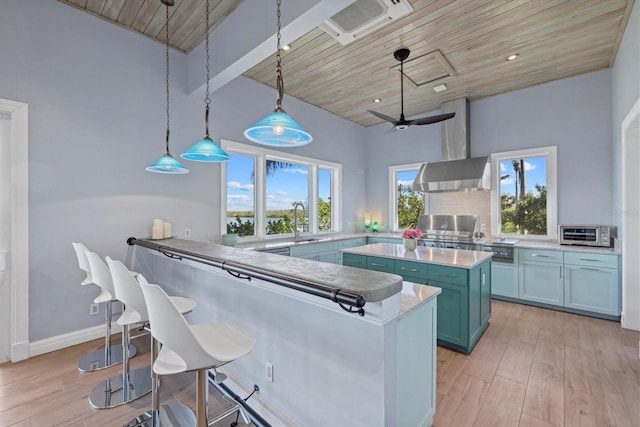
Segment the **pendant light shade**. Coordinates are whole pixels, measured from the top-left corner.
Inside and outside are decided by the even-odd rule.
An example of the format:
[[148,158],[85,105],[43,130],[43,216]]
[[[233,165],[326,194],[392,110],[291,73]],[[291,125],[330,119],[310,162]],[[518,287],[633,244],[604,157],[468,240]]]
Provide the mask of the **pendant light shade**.
[[218,145],[212,140],[209,134],[209,116],[211,100],[209,94],[210,69],[209,42],[209,0],[206,0],[206,35],[205,40],[206,62],[206,83],[205,106],[205,137],[182,154],[180,157],[187,160],[203,162],[223,162],[229,160],[230,156]]
[[170,134],[170,115],[169,102],[170,98],[169,93],[169,14],[169,6],[174,6],[174,0],[160,0],[165,6],[166,23],[165,27],[166,45],[165,57],[166,67],[166,138],[165,142],[166,146],[166,152],[161,158],[146,168],[146,170],[150,172],[170,174],[184,174],[190,172],[185,167],[170,154],[169,146]]
[[245,137],[251,141],[265,145],[284,147],[290,147],[306,145],[312,141],[312,136],[307,132],[283,110],[276,110],[266,117],[256,123],[244,132]]
[[282,75],[281,56],[281,15],[280,8],[281,0],[277,0],[277,40],[276,63],[276,84],[278,93],[278,97],[275,110],[268,116],[253,125],[244,132],[245,137],[251,141],[263,145],[281,147],[294,147],[309,144],[314,138],[286,113],[282,107],[282,100],[284,93],[284,84]]
[[185,167],[170,154],[167,153],[159,159],[150,166],[146,168],[147,171],[159,173],[176,174],[184,174],[190,172]]

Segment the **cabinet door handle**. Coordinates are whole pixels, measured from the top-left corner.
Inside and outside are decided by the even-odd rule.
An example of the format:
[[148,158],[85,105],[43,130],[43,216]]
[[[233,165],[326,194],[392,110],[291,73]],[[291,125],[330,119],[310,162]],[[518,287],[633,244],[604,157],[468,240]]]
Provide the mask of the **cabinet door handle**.
[[530,256],[535,257],[539,257],[548,258],[551,256],[539,254],[534,253]]
[[401,270],[415,272],[419,271],[417,269],[409,268],[401,267]]
[[372,262],[371,264],[372,266],[383,267],[387,267],[386,265],[382,264],[380,264]]
[[581,261],[599,262],[601,262],[601,260],[595,259],[590,259],[580,258]]
[[560,267],[559,272],[560,272],[560,276],[558,277],[562,278],[563,277],[562,270],[563,272],[563,267]]
[[350,263],[359,264],[360,262],[356,260],[348,259],[344,261],[346,261],[346,262]]
[[580,269],[594,271],[601,271],[601,270],[597,268],[581,267],[580,268]]

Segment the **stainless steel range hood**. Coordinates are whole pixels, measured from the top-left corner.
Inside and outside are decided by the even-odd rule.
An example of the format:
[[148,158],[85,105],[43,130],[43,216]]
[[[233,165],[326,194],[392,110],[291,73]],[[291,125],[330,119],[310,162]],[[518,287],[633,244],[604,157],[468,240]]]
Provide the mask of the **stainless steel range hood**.
[[489,191],[491,187],[491,166],[489,157],[469,158],[470,148],[469,119],[469,102],[465,97],[442,103],[441,113],[456,112],[455,118],[442,122],[442,161],[423,164],[413,184],[413,190],[423,192],[450,192],[473,191]]

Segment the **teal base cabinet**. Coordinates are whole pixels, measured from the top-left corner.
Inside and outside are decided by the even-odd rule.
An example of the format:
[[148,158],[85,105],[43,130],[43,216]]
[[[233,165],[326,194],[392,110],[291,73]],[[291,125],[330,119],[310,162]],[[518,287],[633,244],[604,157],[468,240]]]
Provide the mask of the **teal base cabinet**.
[[438,297],[438,344],[467,354],[471,352],[489,325],[489,321],[491,314],[491,262],[488,260],[471,269],[465,269],[433,265],[429,265],[429,276],[428,284],[442,288],[442,292]]
[[559,251],[524,249],[519,249],[519,298],[525,300],[552,305],[563,306],[564,302],[563,265],[563,253]]
[[491,271],[492,277],[492,295],[513,298],[518,298],[518,265],[498,262],[493,262]]
[[615,255],[575,253],[565,253],[564,305],[568,308],[615,316],[620,316],[620,281],[618,265],[619,257]]
[[343,253],[343,265],[396,274],[402,276],[404,280],[438,287],[442,289],[442,293],[437,297],[437,341],[439,345],[466,353],[470,353],[488,326],[491,313],[491,261],[488,260],[470,269],[451,267],[396,259]]

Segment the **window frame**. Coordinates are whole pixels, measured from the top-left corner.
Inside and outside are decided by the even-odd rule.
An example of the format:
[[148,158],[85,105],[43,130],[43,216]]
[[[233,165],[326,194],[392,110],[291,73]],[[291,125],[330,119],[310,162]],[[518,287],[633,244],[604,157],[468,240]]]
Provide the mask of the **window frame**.
[[[224,150],[231,153],[254,157],[254,235],[241,237],[243,239],[276,239],[293,236],[293,233],[287,234],[266,234],[267,219],[266,214],[266,161],[271,160],[299,164],[309,167],[308,185],[309,203],[309,234],[318,234],[318,207],[317,200],[319,192],[318,186],[319,178],[318,172],[319,168],[331,170],[331,230],[323,230],[322,233],[336,233],[342,231],[342,211],[341,194],[342,164],[332,162],[270,149],[222,139],[221,146]],[[226,233],[227,208],[227,172],[226,161],[221,166],[221,224],[221,234]]]
[[[491,200],[491,223],[494,236],[503,237],[522,238],[524,236],[528,239],[537,239],[541,240],[556,239],[558,230],[557,225],[557,146],[547,146],[543,147],[516,150],[491,154],[492,181]],[[547,235],[522,235],[518,233],[502,233],[501,228],[500,173],[500,162],[506,160],[512,160],[517,158],[521,158],[525,159],[531,157],[545,157],[547,160],[546,170],[547,202]]]
[[[389,215],[390,231],[401,231],[398,227],[397,191],[396,176],[397,172],[402,172],[419,169],[425,162],[419,162],[421,163],[416,163],[397,165],[389,166]],[[428,198],[425,192],[424,201],[424,212],[427,212]]]

